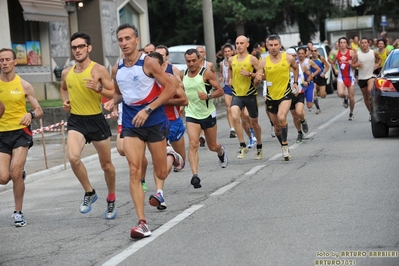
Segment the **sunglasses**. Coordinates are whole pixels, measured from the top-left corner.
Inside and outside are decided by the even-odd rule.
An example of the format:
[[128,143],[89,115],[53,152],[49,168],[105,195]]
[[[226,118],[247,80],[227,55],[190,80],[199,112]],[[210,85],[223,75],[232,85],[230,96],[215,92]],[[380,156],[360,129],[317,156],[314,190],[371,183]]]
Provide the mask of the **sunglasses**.
[[315,49],[317,50],[311,50],[311,52],[317,52],[319,50]]
[[71,46],[72,50],[76,50],[79,49],[80,50],[86,47],[88,47],[88,44],[80,44],[76,46]]

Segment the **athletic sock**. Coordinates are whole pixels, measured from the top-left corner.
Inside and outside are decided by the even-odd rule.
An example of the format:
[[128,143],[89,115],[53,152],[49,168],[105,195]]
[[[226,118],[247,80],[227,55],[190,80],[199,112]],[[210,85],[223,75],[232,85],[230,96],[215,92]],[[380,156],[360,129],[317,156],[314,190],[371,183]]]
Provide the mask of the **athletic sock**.
[[280,134],[276,134],[276,136],[281,145],[282,145],[282,139],[281,132]]
[[114,202],[116,198],[116,193],[111,193],[113,194],[109,193],[108,192],[107,201],[110,202]]
[[314,103],[317,109],[320,109],[318,101],[318,98],[315,98],[314,101]]
[[281,138],[283,143],[287,143],[288,131],[288,125],[287,125],[283,127],[281,127]]
[[85,196],[91,196],[95,194],[96,193],[94,189],[90,192],[85,192]]

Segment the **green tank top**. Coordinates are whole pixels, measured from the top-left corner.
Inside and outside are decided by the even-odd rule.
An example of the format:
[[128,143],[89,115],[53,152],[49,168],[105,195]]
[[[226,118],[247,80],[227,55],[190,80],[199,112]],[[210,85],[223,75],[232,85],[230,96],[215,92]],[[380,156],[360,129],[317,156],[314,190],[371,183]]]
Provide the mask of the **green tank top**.
[[192,78],[188,76],[188,70],[186,70],[185,75],[183,79],[183,83],[188,100],[188,104],[185,108],[185,113],[186,117],[190,117],[196,119],[204,119],[208,117],[214,112],[216,116],[216,109],[212,99],[205,100],[201,100],[198,96],[198,92],[203,92],[208,94],[212,91],[212,86],[204,82],[203,78],[203,74],[206,70],[203,66],[200,72],[196,76]]

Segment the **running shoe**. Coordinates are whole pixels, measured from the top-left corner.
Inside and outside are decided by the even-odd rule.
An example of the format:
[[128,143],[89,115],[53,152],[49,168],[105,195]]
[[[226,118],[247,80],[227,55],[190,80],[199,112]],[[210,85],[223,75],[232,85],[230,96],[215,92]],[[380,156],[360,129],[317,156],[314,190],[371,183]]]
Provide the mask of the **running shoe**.
[[179,171],[183,169],[185,164],[183,159],[180,154],[177,153],[171,146],[167,146],[166,151],[167,151],[167,155],[169,155],[173,156],[174,160],[173,165],[175,170],[176,168]]
[[115,201],[113,201],[111,202],[107,200],[107,208],[104,213],[104,218],[107,219],[115,219],[115,218],[117,215],[117,208],[115,206]]
[[302,123],[301,121],[302,129],[302,130],[305,134],[308,133],[309,128],[308,127],[307,121],[305,119]]
[[201,183],[201,179],[199,178],[198,174],[194,174],[192,177],[191,181],[191,185],[193,185],[195,189],[201,188],[202,187]]
[[157,194],[152,194],[149,198],[149,204],[154,207],[155,207],[159,210],[165,210],[167,207],[164,199],[161,193],[155,193]]
[[23,214],[22,211],[16,212],[18,211],[15,211],[12,216],[14,219],[14,227],[23,227],[27,225],[27,223]]
[[282,152],[284,160],[287,161],[291,160],[291,156],[290,154],[289,147],[287,145],[283,145],[285,146],[282,146]]
[[349,119],[347,120],[352,121],[354,120],[354,116],[351,112],[349,115]]
[[94,194],[90,196],[85,194],[84,199],[81,205],[80,204],[80,209],[79,211],[84,214],[85,214],[91,211],[92,207],[91,208],[92,203],[94,203],[98,198],[96,193],[94,193]]
[[344,108],[348,108],[348,97],[346,96],[343,102],[343,106]]
[[200,147],[205,147],[206,139],[205,141],[205,136],[201,135],[200,135],[199,139]]
[[137,226],[132,228],[130,234],[131,238],[142,238],[150,236],[152,234],[146,222],[141,220],[142,221],[139,221]]
[[276,136],[274,128],[274,126],[271,126],[271,137],[275,137]]
[[315,113],[316,114],[320,114],[321,113],[321,109],[317,109]]
[[230,138],[236,138],[237,135],[236,134],[235,130],[230,130]]
[[308,111],[311,112],[312,112],[313,108],[312,106],[312,108],[308,108]]
[[142,181],[141,179],[141,182],[142,188],[145,193],[146,191],[147,193],[148,189],[144,178]]
[[262,149],[257,149],[257,151],[254,158],[255,160],[259,160],[263,159],[263,153]]
[[303,133],[298,133],[298,136],[296,140],[296,143],[302,143],[303,139]]
[[[228,164],[228,158],[226,153],[225,150],[224,146],[222,146],[223,154],[224,155],[220,156],[218,156],[219,160],[219,164],[222,168],[226,168]],[[222,160],[221,159],[222,156]]]
[[247,147],[250,149],[251,148],[255,147],[257,142],[256,136],[255,138],[254,136],[249,138],[249,143]]
[[237,155],[237,159],[244,159],[249,150],[247,147],[243,147],[241,146]]

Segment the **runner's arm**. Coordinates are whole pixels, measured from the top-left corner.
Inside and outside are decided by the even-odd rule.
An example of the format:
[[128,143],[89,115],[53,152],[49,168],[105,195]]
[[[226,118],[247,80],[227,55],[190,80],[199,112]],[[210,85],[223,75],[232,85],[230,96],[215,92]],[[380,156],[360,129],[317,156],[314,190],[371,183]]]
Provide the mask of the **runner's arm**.
[[260,84],[264,79],[267,81],[267,77],[265,77],[264,72],[264,68],[266,64],[266,59],[264,58],[259,62],[254,81],[254,85],[256,86]]
[[[21,82],[23,89],[25,93],[25,96],[28,100],[31,105],[36,118],[40,118],[43,117],[43,111],[38,101],[35,96],[35,92],[31,84],[21,78]],[[23,116],[20,122],[21,125],[29,126],[30,125],[33,118],[30,112],[29,112]]]
[[60,92],[61,98],[63,102],[63,110],[65,111],[69,111],[70,109],[70,103],[68,97],[68,91],[66,83],[66,77],[69,71],[70,71],[70,67],[68,68],[64,68],[66,69],[62,70],[61,79],[61,83]]
[[324,75],[325,78],[325,74],[329,71],[330,67],[330,65],[329,64],[325,58],[326,57],[321,56],[320,58],[324,66],[324,72],[321,73],[321,75]]
[[382,61],[382,59],[379,55],[378,52],[374,51],[375,59],[375,64],[374,69],[380,68],[379,67]]
[[355,69],[359,67],[361,65],[358,62],[357,54],[356,51],[352,50],[350,52],[352,58],[351,63],[351,67]]
[[169,99],[165,104],[166,105],[183,106],[187,106],[188,104],[188,100],[184,90],[182,86],[180,86],[178,79],[177,80],[176,76],[170,75],[169,76],[173,83],[176,89],[176,93],[173,98]]
[[227,62],[228,64],[228,78],[227,83],[231,88],[232,86],[232,69],[231,65],[233,58],[234,57],[230,57]]
[[217,81],[215,73],[212,72],[208,70],[206,70],[203,77],[204,81],[210,84],[213,88],[209,93],[204,95],[200,93],[199,94],[200,99],[204,100],[209,99],[207,94],[211,95],[211,98],[216,98],[220,97],[224,95],[224,93],[223,89],[218,81]]
[[116,77],[118,68],[118,66],[119,65],[115,64],[112,69],[112,78],[114,85],[113,103],[116,105],[117,105],[122,102],[122,95],[120,91],[119,87],[117,83]]
[[108,99],[112,99],[115,90],[114,88],[114,84],[111,79],[111,77],[108,71],[104,66],[97,64],[96,63],[96,68],[97,72],[94,74],[99,76],[98,77],[98,78],[100,85],[97,92]]

